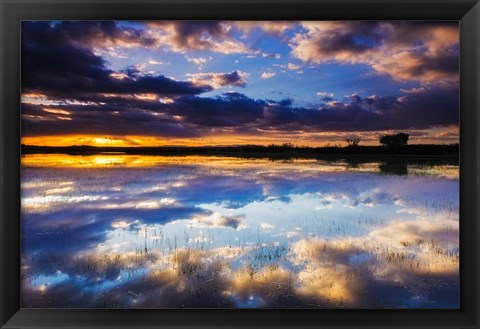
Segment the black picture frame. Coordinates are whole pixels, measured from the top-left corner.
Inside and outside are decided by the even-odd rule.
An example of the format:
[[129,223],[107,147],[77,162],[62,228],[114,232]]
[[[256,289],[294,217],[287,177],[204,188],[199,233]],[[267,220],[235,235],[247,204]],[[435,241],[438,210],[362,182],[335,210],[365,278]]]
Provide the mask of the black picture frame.
[[[245,328],[264,327],[299,328],[303,327],[338,328],[394,327],[399,328],[479,328],[479,276],[479,261],[480,139],[480,3],[476,0],[384,0],[315,0],[226,0],[137,0],[0,0],[1,58],[0,162],[1,208],[0,227],[1,240],[0,251],[0,328],[198,328],[202,327],[221,328]],[[374,310],[370,309],[340,310],[254,310],[250,309],[232,310],[170,309],[156,310],[44,309],[20,309],[20,247],[20,178],[20,20],[124,20],[192,19],[233,20],[401,20],[460,20],[460,96],[461,100],[460,121],[460,243],[461,309],[411,310]]]

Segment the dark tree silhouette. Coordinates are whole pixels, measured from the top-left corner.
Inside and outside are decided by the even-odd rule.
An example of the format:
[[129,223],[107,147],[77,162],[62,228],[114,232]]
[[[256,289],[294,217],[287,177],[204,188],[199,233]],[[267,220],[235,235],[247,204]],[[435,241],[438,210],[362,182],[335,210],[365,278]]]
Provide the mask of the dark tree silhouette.
[[282,148],[289,149],[295,148],[295,145],[294,144],[290,142],[286,142],[285,144],[284,142],[281,146]]
[[390,147],[396,147],[400,146],[407,145],[409,137],[409,134],[401,133],[397,134],[391,135],[385,135],[381,137],[379,141],[382,145]]
[[361,140],[360,138],[348,138],[345,140],[347,143],[347,147],[354,147],[358,146]]

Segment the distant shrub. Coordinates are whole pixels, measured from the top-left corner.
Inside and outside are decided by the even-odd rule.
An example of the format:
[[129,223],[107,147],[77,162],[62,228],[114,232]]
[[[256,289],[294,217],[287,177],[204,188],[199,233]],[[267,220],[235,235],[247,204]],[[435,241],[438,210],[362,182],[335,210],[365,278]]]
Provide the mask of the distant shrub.
[[407,145],[409,137],[409,134],[402,133],[398,133],[400,134],[386,135],[382,136],[379,141],[382,145],[390,147],[396,147],[400,146]]
[[360,138],[348,138],[345,140],[347,143],[347,147],[357,147],[359,144],[361,140]]

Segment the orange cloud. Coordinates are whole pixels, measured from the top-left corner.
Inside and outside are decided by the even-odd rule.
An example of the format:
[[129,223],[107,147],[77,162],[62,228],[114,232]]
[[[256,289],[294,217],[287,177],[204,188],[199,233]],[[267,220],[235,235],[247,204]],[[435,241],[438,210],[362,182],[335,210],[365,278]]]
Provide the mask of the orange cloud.
[[252,30],[256,29],[260,29],[267,33],[276,35],[280,35],[295,25],[295,22],[287,21],[239,21],[235,23],[235,27],[247,34],[250,34]]
[[176,52],[185,52],[191,50],[209,50],[215,52],[226,54],[245,53],[250,53],[251,51],[246,45],[230,36],[231,26],[228,22],[211,21],[199,22],[192,21],[188,22],[162,21],[164,22],[151,22],[146,24],[148,28],[147,34],[156,41],[156,47],[164,47]]
[[293,56],[305,62],[319,63],[334,62],[352,64],[366,64],[371,66],[376,73],[385,74],[396,80],[410,80],[423,82],[458,81],[459,77],[458,54],[459,34],[458,25],[426,24],[412,24],[408,22],[305,22],[301,24],[307,32],[297,33],[290,41]]

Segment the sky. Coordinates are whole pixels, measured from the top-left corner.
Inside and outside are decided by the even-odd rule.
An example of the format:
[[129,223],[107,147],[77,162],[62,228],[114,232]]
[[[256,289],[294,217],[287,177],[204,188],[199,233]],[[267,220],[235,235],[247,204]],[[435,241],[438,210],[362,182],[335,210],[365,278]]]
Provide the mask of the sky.
[[346,138],[361,138],[360,145],[379,145],[379,136],[403,132],[410,134],[409,144],[431,143],[440,144],[459,143],[459,22],[433,21],[201,21],[43,21],[37,22],[23,21],[22,26],[22,143],[30,145],[158,146],[171,145],[189,146],[293,143],[300,146],[345,145]]

